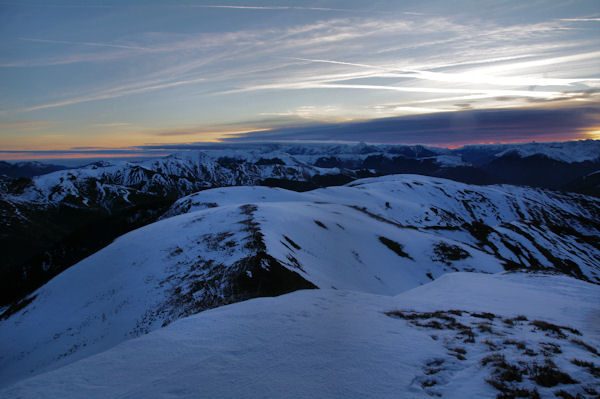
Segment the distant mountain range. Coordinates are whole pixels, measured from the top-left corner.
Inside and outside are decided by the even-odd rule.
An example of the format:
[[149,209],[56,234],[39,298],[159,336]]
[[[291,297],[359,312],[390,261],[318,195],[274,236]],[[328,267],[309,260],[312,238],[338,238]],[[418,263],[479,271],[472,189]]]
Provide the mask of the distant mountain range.
[[[156,220],[175,200],[192,193],[214,187],[246,185],[262,185],[302,191],[328,186],[346,184],[358,178],[403,173],[440,177],[473,184],[512,184],[571,191],[591,195],[599,195],[600,141],[469,146],[454,150],[420,146],[349,144],[282,144],[208,145],[202,149],[177,153],[167,157],[136,162],[119,161],[99,162],[74,169],[66,169],[31,177],[0,176],[0,251],[2,258],[0,273],[0,304],[10,304],[37,288],[61,271],[105,246],[121,234]],[[21,163],[10,166],[2,165],[4,171],[11,170],[12,176],[43,173],[41,164]]]
[[21,177],[29,178],[53,172],[55,171],[67,169],[68,167],[59,165],[49,164],[33,161],[25,161],[12,163],[4,161],[0,161],[0,175],[2,175],[13,178],[23,178]]

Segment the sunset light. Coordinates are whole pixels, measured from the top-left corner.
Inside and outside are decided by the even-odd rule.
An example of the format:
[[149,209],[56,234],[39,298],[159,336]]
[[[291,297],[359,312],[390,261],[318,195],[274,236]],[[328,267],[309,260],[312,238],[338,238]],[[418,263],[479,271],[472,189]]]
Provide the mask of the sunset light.
[[[474,112],[480,110],[532,110],[533,119],[539,110],[585,108],[586,119],[549,135],[543,128],[507,138],[499,136],[497,141],[568,140],[591,137],[578,133],[599,114],[600,65],[598,8],[595,2],[533,4],[461,2],[459,8],[445,2],[368,2],[306,1],[296,4],[270,2],[221,4],[158,2],[86,2],[1,2],[0,82],[4,92],[0,105],[0,151],[21,151],[19,157],[40,149],[61,150],[93,146],[116,148],[157,144],[194,143],[261,138],[255,132],[294,128],[298,136],[271,137],[278,140],[304,140],[302,126],[393,118],[426,114]],[[470,138],[406,136],[401,127],[396,134],[387,136],[385,142],[446,145],[495,141],[473,133]],[[368,131],[352,140],[377,143],[382,139]],[[334,135],[324,134],[311,139],[346,140]],[[0,157],[12,158],[9,152],[0,152]]]

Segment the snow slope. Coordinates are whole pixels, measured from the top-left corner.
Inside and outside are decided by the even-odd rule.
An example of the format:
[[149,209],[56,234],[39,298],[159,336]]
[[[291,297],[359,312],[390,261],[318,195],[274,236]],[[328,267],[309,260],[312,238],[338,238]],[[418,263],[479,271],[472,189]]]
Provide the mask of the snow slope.
[[465,160],[473,158],[489,161],[487,158],[491,156],[498,158],[508,154],[515,154],[521,157],[529,157],[538,155],[542,155],[554,160],[567,163],[591,161],[597,161],[600,157],[600,140],[579,140],[579,141],[531,143],[511,144],[468,145],[454,151],[462,156]]
[[30,296],[29,304],[0,322],[0,342],[6,343],[0,350],[0,384],[4,385],[72,362],[103,351],[126,340],[163,327],[180,318],[208,309],[260,296],[278,295],[305,288],[333,288],[380,295],[394,295],[426,283],[452,271],[500,272],[507,268],[524,268],[566,273],[582,279],[598,281],[600,251],[592,239],[599,236],[593,221],[598,212],[599,204],[587,197],[505,186],[480,187],[420,176],[402,175],[360,180],[343,187],[334,187],[301,193],[266,187],[236,187],[207,190],[177,202],[169,213],[174,216],[126,234],[107,247],[65,271]]
[[[33,294],[35,298],[28,306],[0,323],[0,341],[7,343],[2,349],[0,368],[3,382],[19,378],[31,371],[36,372],[75,360],[106,349],[122,341],[161,327],[176,319],[199,311],[252,297],[279,294],[311,286],[346,289],[383,294],[394,294],[426,282],[450,269],[445,262],[431,260],[432,248],[440,242],[455,243],[424,232],[398,228],[341,204],[284,203],[261,204],[255,207],[227,206],[173,217],[129,233],[102,250],[59,275]],[[470,257],[453,262],[455,268],[491,272],[504,270],[492,255],[467,247]],[[408,256],[400,256],[383,244],[378,237],[389,237],[402,243]],[[270,278],[277,289],[273,291],[258,288]],[[253,228],[254,223],[260,226],[260,231]]]
[[[472,146],[454,150],[419,146],[320,143],[286,143],[220,144],[200,146],[162,158],[139,160],[135,162],[116,161],[98,162],[75,169],[63,170],[30,179],[16,179],[0,176],[0,251],[4,267],[0,271],[0,304],[5,305],[21,299],[59,273],[128,230],[154,221],[157,215],[178,198],[207,188],[237,185],[267,185],[303,190],[346,183],[359,177],[405,173],[442,177],[475,184],[507,183],[564,190],[596,195],[598,191],[590,181],[580,182],[581,178],[600,168],[600,140],[583,142],[545,143],[532,143],[524,145],[504,145]],[[100,225],[108,217],[111,223]]]
[[[297,193],[277,188],[255,187],[235,187],[202,191],[178,200],[163,217],[219,206],[240,204],[246,202],[313,202],[312,207],[328,204],[343,204],[363,213],[375,221],[455,240],[469,247],[476,247],[490,253],[507,265],[513,267],[552,268],[600,283],[599,260],[600,256],[599,225],[595,222],[600,216],[600,201],[594,198],[545,190],[510,186],[475,186],[437,178],[414,175],[392,175],[358,180],[341,187],[330,187],[303,193]],[[265,231],[273,230],[269,226]]]
[[[502,389],[538,394],[544,398],[551,398],[561,389],[573,395],[600,391],[599,382],[585,362],[598,364],[600,357],[591,351],[599,346],[600,290],[598,286],[564,276],[513,274],[491,275],[468,273],[454,273],[394,297],[339,290],[315,290],[301,291],[276,298],[256,299],[211,310],[178,321],[165,328],[126,342],[107,351],[50,372],[26,379],[1,391],[0,396],[8,398],[61,397],[227,398],[236,397],[269,398],[277,397],[296,398],[320,397],[341,398],[425,398],[438,395],[445,398],[494,397],[501,392],[485,380],[495,380]],[[550,370],[564,372],[577,383],[560,383],[542,378]],[[559,324],[558,333],[539,328],[540,321]],[[522,373],[521,381],[511,381],[510,366]]]
[[547,156],[548,158],[570,163],[576,162],[591,161],[597,160],[600,156],[600,145],[595,141],[588,140],[584,141],[574,141],[562,143],[530,143],[518,145],[503,150],[495,155],[499,157],[509,152],[516,152],[522,157],[537,155],[539,154]]

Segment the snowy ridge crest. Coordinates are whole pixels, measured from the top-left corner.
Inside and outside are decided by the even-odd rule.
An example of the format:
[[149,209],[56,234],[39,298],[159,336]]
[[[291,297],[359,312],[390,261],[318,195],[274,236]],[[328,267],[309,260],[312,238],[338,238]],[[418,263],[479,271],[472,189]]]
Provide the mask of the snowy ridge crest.
[[[272,296],[307,288],[343,290],[368,294],[393,296],[455,272],[501,273],[506,270],[567,275],[583,281],[599,284],[600,232],[597,222],[600,211],[600,202],[589,197],[509,186],[479,187],[436,178],[413,175],[401,175],[358,180],[345,186],[325,188],[303,193],[268,187],[234,187],[206,190],[179,200],[162,220],[126,234],[105,248],[68,269],[32,294],[23,307],[6,313],[0,324],[0,340],[6,342],[0,359],[1,385],[17,381],[32,371],[36,374],[51,370],[106,350],[124,341],[162,328],[181,318],[209,309],[259,296]],[[37,323],[49,314],[55,315],[41,329]]]

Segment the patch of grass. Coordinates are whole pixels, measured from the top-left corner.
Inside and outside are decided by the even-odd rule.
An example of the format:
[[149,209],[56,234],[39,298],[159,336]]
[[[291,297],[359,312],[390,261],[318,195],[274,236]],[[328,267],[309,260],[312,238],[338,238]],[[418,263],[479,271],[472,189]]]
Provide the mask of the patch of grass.
[[539,392],[535,388],[531,390],[524,388],[513,386],[509,386],[504,383],[496,378],[490,378],[485,381],[501,392],[496,397],[496,399],[508,399],[521,398],[540,399]]
[[520,382],[522,381],[522,370],[518,366],[508,363],[504,363],[498,370],[498,376],[501,380],[509,382],[515,381]]
[[465,223],[462,227],[466,229],[472,236],[478,240],[480,244],[486,244],[489,242],[488,237],[494,231],[491,227],[480,221],[474,221],[471,223]]
[[404,246],[388,238],[381,236],[378,237],[378,238],[380,242],[399,256],[413,260],[414,260],[409,254],[404,251]]
[[583,368],[587,368],[590,373],[591,374],[596,377],[600,377],[600,367],[596,366],[593,362],[585,361],[577,359],[572,359],[571,362],[573,364]]
[[540,342],[539,345],[540,345],[542,349],[541,351],[544,356],[551,356],[554,354],[558,354],[562,353],[560,346],[554,343],[550,342]]
[[484,322],[482,323],[477,323],[477,330],[478,328],[479,332],[486,333],[490,333],[494,334],[495,333],[493,329],[492,328],[492,324],[489,322]]
[[457,316],[463,316],[461,315],[465,312],[461,310],[457,310],[451,309],[446,312],[454,315]]
[[539,355],[535,351],[529,348],[528,348],[524,350],[523,354],[527,356],[533,357]]
[[318,220],[314,220],[315,224],[316,224],[320,227],[324,229],[328,229],[322,222]]
[[468,327],[462,330],[457,334],[465,336],[465,339],[462,341],[465,343],[475,343],[475,335],[470,327]]
[[444,327],[441,323],[436,320],[432,320],[425,323],[421,323],[417,322],[414,324],[420,327],[431,328],[436,329],[440,329],[440,330],[444,329]]
[[285,235],[283,235],[284,239],[297,250],[300,250],[301,248],[301,247],[288,237]]
[[[399,318],[410,321],[411,324],[422,327],[438,329],[461,330],[470,330],[470,327],[464,325],[456,321],[456,319],[449,315],[445,311],[425,312],[416,312],[396,310],[385,312],[386,315]],[[418,320],[430,320],[426,323],[422,323]],[[430,319],[438,319],[442,321],[432,320]]]
[[483,313],[471,313],[471,316],[478,318],[484,318],[490,320],[492,320],[496,318],[497,316],[491,313],[485,312],[481,312]]
[[515,387],[511,389],[511,392],[506,393],[497,395],[497,399],[506,399],[521,398],[540,399],[539,392],[535,388],[531,390],[524,388]]
[[426,365],[429,366],[438,366],[442,365],[445,361],[446,360],[439,358],[441,359],[435,359],[427,362]]
[[437,381],[434,379],[427,379],[421,383],[421,387],[423,387],[424,388],[433,386],[437,384]]
[[534,320],[529,324],[541,330],[546,331],[555,335],[559,338],[563,338],[563,339],[567,337],[563,330],[565,330],[577,335],[581,335],[581,332],[571,327],[555,325],[555,324],[540,320]]
[[295,268],[300,270],[304,272],[305,271],[297,259],[293,256],[289,254],[286,257],[286,259],[290,262],[291,266],[295,267]]
[[452,261],[456,261],[468,258],[472,255],[471,254],[459,246],[446,243],[447,242],[438,242],[434,247],[433,251],[436,256],[432,260],[437,260],[445,263],[449,265]]
[[368,211],[366,207],[361,207],[354,205],[348,205],[348,207],[363,213],[376,220],[385,223],[401,228],[410,228],[412,227],[410,226],[405,226],[401,224],[391,220],[385,218],[381,216]]
[[571,342],[583,347],[591,353],[597,356],[600,356],[600,355],[597,349],[593,347],[578,339],[571,339]]
[[575,396],[566,391],[562,389],[554,392],[554,396],[557,397],[564,399],[583,399],[583,395],[582,397],[579,393]]
[[494,351],[498,350],[499,348],[496,344],[488,339],[487,339],[482,342],[485,344],[489,347],[489,350]]
[[447,348],[451,351],[458,353],[463,354],[463,355],[467,353],[466,349],[460,347],[456,347],[454,348]]
[[175,246],[177,247],[171,249],[169,255],[170,259],[171,258],[175,257],[183,253],[183,249],[178,246]]
[[493,376],[498,380],[502,382],[510,382],[514,381],[521,382],[522,380],[522,374],[526,374],[528,372],[524,369],[521,369],[516,365],[511,364],[506,361],[505,356],[501,354],[497,353],[490,355],[481,360],[482,367],[490,364],[494,367],[493,372]]
[[530,369],[530,378],[539,385],[545,387],[552,387],[561,384],[574,384],[579,383],[566,373],[558,369],[552,360],[546,359],[545,365],[541,365],[534,364]]
[[505,360],[505,356],[499,353],[495,353],[490,355],[489,355],[482,359],[480,362],[482,366],[486,366],[486,365],[491,363],[494,364],[500,362],[504,362]]
[[515,326],[515,324],[519,322],[528,321],[528,319],[524,316],[520,315],[512,318],[503,318],[502,320],[503,322],[506,326],[511,328]]
[[508,340],[508,339],[503,342],[504,345],[512,345],[516,346],[519,350],[525,350],[527,349],[526,344],[522,341]]
[[481,362],[482,366],[493,365],[492,376],[485,381],[500,392],[496,398],[540,398],[539,392],[535,388],[531,390],[517,386],[513,383],[518,382],[522,382],[522,376],[528,374],[528,369],[520,367],[516,365],[508,363],[503,355],[499,353],[494,353],[482,359]]
[[450,353],[449,354],[455,357],[459,360],[466,360],[466,357],[464,356],[467,352],[466,349],[460,347],[456,347],[454,348],[446,348],[448,349]]

